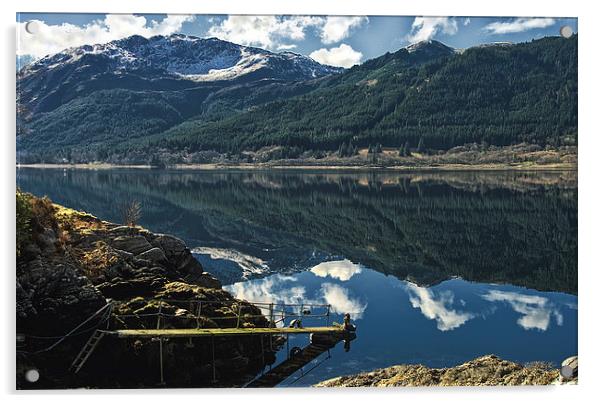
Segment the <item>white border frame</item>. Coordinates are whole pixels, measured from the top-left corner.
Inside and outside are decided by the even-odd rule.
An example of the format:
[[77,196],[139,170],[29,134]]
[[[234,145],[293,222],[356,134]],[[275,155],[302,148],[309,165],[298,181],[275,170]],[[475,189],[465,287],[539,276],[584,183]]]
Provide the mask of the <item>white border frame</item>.
[[[507,401],[514,398],[521,400],[545,399],[549,401],[572,401],[594,395],[599,371],[597,364],[601,362],[598,288],[602,281],[597,259],[599,230],[602,226],[597,206],[600,200],[598,186],[599,155],[602,150],[602,133],[597,133],[596,126],[602,90],[599,70],[601,65],[599,26],[600,12],[595,6],[595,2],[507,0],[496,2],[461,0],[430,0],[426,2],[406,2],[386,0],[347,0],[343,1],[312,0],[292,1],[278,0],[246,1],[242,0],[218,1],[181,1],[147,0],[143,1],[105,0],[75,2],[67,0],[20,0],[11,3],[2,2],[3,55],[2,62],[2,120],[4,131],[2,138],[2,182],[3,196],[2,221],[5,225],[2,235],[3,277],[5,318],[9,318],[11,326],[4,326],[2,345],[4,361],[1,367],[2,391],[8,394],[9,401],[18,398],[29,401],[62,402],[80,402],[83,397],[88,401],[106,402],[107,398],[123,400],[139,395],[145,399],[145,403],[162,402],[169,396],[184,399],[220,399],[229,397],[261,402],[264,398],[286,399],[287,403],[312,399],[324,400],[341,399],[376,399],[386,401],[409,399],[413,402],[433,399],[451,401]],[[579,128],[581,134],[579,148],[579,307],[579,319],[580,384],[576,386],[552,387],[415,388],[343,390],[279,389],[268,391],[191,389],[187,390],[84,391],[15,392],[14,342],[14,234],[15,140],[15,61],[15,12],[60,12],[226,14],[394,15],[463,16],[527,16],[578,17],[579,43]]]

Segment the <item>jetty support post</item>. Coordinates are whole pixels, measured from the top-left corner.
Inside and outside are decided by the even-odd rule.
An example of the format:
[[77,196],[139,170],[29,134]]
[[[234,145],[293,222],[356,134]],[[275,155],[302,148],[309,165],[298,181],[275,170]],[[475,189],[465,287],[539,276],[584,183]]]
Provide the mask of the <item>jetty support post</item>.
[[215,345],[214,341],[215,337],[213,336],[211,336],[212,350],[212,367],[213,383],[215,383],[217,382],[216,375],[215,356]]
[[[265,355],[264,348],[263,335],[260,335],[261,348],[262,362],[263,367],[265,367]],[[263,371],[263,368],[262,369]]]
[[238,306],[237,321],[236,329],[237,328],[239,328],[240,324],[240,319],[242,306],[239,302]]
[[[276,327],[275,323],[274,312],[274,304],[270,302],[269,309],[269,327],[271,328]],[[272,353],[274,351],[273,346],[273,336],[269,334],[269,348]]]
[[289,356],[290,358],[289,342],[289,335],[287,332],[286,337],[287,354],[287,360]]
[[160,386],[164,386],[165,384],[164,375],[163,356],[163,337],[159,337],[159,352],[160,372]]
[[162,311],[162,307],[163,305],[162,300],[159,300],[159,307],[157,317],[157,329],[160,329],[161,323]]
[[197,328],[200,328],[200,318],[202,306],[202,302],[200,301],[198,302],[197,315],[196,313]]

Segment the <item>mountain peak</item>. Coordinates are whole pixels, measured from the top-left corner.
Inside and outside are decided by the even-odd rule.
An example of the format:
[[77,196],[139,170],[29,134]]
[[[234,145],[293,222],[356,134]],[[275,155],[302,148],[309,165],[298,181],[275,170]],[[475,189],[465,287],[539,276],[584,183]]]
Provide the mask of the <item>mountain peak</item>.
[[293,53],[274,53],[263,49],[241,45],[215,38],[202,38],[181,34],[158,35],[147,38],[138,35],[134,35],[102,44],[88,45],[67,49],[54,55],[48,56],[34,63],[23,70],[23,75],[33,74],[37,72],[57,69],[67,66],[86,68],[93,65],[96,70],[101,65],[104,73],[117,74],[146,71],[162,74],[167,77],[197,81],[216,81],[237,79],[252,73],[254,78],[269,78],[291,80],[301,80],[315,78],[339,72],[343,69],[323,65],[306,56]]
[[430,39],[431,40],[424,40],[410,45],[404,48],[410,53],[421,53],[435,55],[450,55],[455,53],[455,49],[448,46],[438,41]]

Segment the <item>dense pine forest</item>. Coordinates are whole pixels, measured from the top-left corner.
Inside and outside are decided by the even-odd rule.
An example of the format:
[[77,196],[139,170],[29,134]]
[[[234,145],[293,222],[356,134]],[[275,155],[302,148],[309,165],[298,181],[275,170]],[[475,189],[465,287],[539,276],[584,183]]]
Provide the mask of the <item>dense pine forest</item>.
[[425,42],[384,55],[339,73],[312,80],[264,85],[250,83],[227,87],[222,83],[196,88],[183,88],[162,82],[156,83],[167,87],[155,92],[139,77],[130,82],[105,79],[82,85],[87,94],[72,95],[61,105],[45,105],[45,112],[24,114],[18,150],[22,162],[56,162],[60,158],[73,162],[105,161],[139,163],[160,163],[158,155],[171,154],[212,156],[216,153],[229,156],[273,146],[281,146],[280,158],[294,158],[309,150],[314,153],[339,151],[341,155],[354,154],[359,147],[394,147],[404,153],[414,150],[436,152],[471,143],[499,146],[527,143],[554,147],[577,144],[577,34],[569,39],[550,37],[514,45],[504,44],[487,45],[456,51],[436,41]]

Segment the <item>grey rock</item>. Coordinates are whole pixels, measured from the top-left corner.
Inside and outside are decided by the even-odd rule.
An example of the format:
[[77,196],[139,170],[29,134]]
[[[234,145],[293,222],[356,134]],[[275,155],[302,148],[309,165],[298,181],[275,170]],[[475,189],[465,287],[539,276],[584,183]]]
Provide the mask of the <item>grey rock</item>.
[[20,258],[24,260],[25,261],[32,260],[39,256],[42,252],[40,248],[36,243],[30,242],[21,250]]
[[139,231],[136,227],[134,227],[122,225],[123,226],[118,226],[113,228],[107,231],[113,236],[130,236],[137,235]]
[[103,274],[107,280],[111,280],[115,278],[130,277],[134,275],[134,271],[131,265],[124,261],[123,261],[105,270]]
[[128,252],[124,250],[118,249],[114,249],[115,252],[121,257],[126,260],[132,260],[134,256],[134,254],[130,252]]
[[27,262],[19,268],[17,278],[17,315],[22,319],[28,319],[20,322],[18,326],[38,326],[46,330],[58,333],[69,330],[106,303],[101,293],[97,290],[89,279],[81,275],[77,267],[68,262],[59,263],[53,259],[40,258]]
[[148,273],[159,276],[166,276],[167,272],[167,270],[161,267],[150,267],[152,268],[148,269]]
[[574,379],[578,376],[578,356],[571,356],[563,361],[561,365],[560,374],[560,381],[570,381]]
[[198,260],[191,254],[189,253],[182,256],[178,264],[177,270],[185,274],[194,274],[201,273],[204,271],[202,266]]
[[24,319],[28,318],[29,316],[33,316],[37,313],[33,305],[32,298],[32,292],[27,292],[21,285],[18,280],[16,283],[16,312],[17,318]]
[[57,240],[55,232],[51,228],[47,228],[40,234],[38,234],[37,240],[39,245],[42,250],[42,252],[46,254],[50,254],[56,251],[56,242]]
[[145,259],[134,258],[132,261],[132,264],[138,269],[143,269],[149,267],[153,265],[153,262],[149,260]]
[[121,249],[136,255],[149,250],[153,247],[146,239],[145,237],[138,235],[133,236],[120,236],[115,238],[112,242],[112,246],[117,249]]
[[174,257],[179,257],[187,251],[186,243],[180,239],[176,237],[169,235],[161,234],[156,236],[156,237],[152,242],[153,245],[162,249],[168,259],[172,259]]
[[138,255],[137,258],[147,260],[154,262],[166,262],[167,260],[165,254],[161,248],[155,247],[153,248],[148,250]]
[[197,273],[191,273],[184,277],[184,280],[188,283],[200,286],[200,287],[216,289],[221,289],[222,287],[221,282],[210,274],[205,272],[199,272]]

